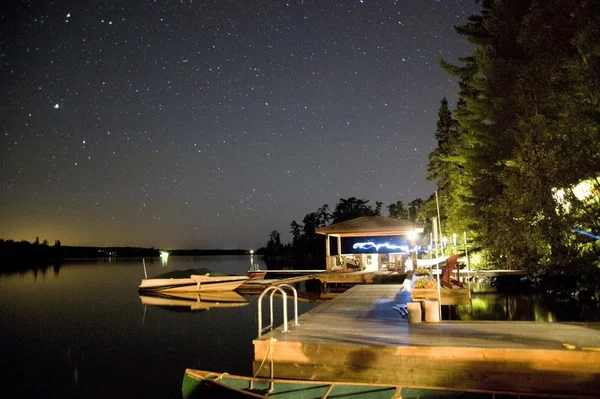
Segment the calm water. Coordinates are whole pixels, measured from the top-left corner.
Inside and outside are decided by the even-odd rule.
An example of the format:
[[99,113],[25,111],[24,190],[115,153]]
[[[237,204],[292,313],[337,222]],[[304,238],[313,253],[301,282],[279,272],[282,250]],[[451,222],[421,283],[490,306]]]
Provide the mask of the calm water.
[[[153,306],[143,306],[136,290],[144,274],[141,259],[129,260],[121,259],[116,261],[96,260],[65,262],[56,273],[52,266],[43,274],[26,273],[0,276],[0,373],[8,392],[21,392],[20,397],[107,398],[133,397],[180,398],[184,369],[188,367],[251,375],[253,355],[252,341],[257,335],[257,296],[247,296],[247,306],[224,308],[212,308],[206,311],[175,311]],[[196,266],[228,273],[244,274],[250,266],[250,257],[193,257]],[[176,269],[186,269],[194,267],[189,257],[175,258],[171,257],[165,266],[160,259],[145,260],[149,276]],[[281,325],[281,303],[276,301],[276,325]],[[299,302],[299,313],[312,308],[315,304]]]
[[[239,307],[215,308],[205,311],[175,311],[141,304],[136,288],[144,274],[141,259],[120,259],[116,261],[94,260],[65,262],[57,271],[50,267],[46,272],[0,275],[0,370],[5,391],[22,393],[18,397],[102,398],[140,397],[163,398],[180,398],[184,369],[188,367],[248,375],[252,373],[253,341],[257,334],[257,296],[245,296],[249,304]],[[535,298],[523,296],[505,296],[489,293],[473,295],[473,305],[453,308],[451,319],[565,321],[582,321],[588,316],[563,305],[549,304]],[[194,257],[195,266],[227,273],[244,274],[252,263],[260,263],[263,268],[262,260],[248,256]],[[159,259],[146,259],[148,276],[176,269],[188,269],[194,266],[190,257],[171,257],[166,264]],[[276,300],[275,325],[281,325],[281,302]],[[298,310],[302,313],[313,308],[315,303],[300,302]],[[268,314],[266,306],[262,314]]]

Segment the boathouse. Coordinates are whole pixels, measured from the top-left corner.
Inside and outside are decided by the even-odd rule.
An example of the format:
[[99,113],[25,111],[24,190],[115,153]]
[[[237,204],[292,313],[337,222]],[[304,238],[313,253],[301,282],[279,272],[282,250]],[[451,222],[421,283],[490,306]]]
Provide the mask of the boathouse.
[[[420,239],[420,235],[424,229],[422,225],[409,221],[380,216],[365,216],[323,227],[317,228],[315,232],[326,236],[326,271],[332,271],[348,268],[369,271],[376,271],[384,269],[393,270],[402,270],[407,263],[416,264],[416,245]],[[332,238],[336,239],[335,243],[336,254],[331,255]],[[346,239],[343,246],[342,238]]]

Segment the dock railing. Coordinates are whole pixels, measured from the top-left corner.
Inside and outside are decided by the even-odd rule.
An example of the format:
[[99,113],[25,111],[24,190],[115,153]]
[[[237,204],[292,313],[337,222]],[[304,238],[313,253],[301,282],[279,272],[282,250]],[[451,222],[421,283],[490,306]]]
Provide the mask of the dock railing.
[[[293,291],[294,297],[294,326],[298,326],[298,299],[297,290],[292,286],[288,284],[280,284],[277,286],[271,286],[266,288],[259,297],[258,302],[258,338],[262,335],[265,330],[273,329],[274,318],[273,311],[273,296],[277,291],[281,294],[283,301],[283,317],[284,321],[283,328],[283,332],[288,332],[288,317],[287,294],[283,288],[289,288]],[[268,326],[262,327],[262,322],[263,318],[262,313],[262,298],[269,292],[271,292],[270,297],[270,323]]]

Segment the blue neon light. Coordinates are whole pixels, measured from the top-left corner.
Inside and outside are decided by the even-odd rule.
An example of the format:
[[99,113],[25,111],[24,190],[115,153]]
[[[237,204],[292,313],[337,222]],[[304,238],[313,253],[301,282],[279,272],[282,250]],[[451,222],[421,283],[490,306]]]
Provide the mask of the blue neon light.
[[597,240],[600,240],[600,236],[595,235],[591,233],[582,230],[576,229],[572,229],[573,233],[574,232],[588,236]]
[[391,249],[391,250],[395,249],[399,249],[406,253],[410,252],[409,251],[409,247],[404,245],[396,245],[388,243],[378,244],[373,243],[375,242],[364,242],[360,243],[356,243],[353,245],[353,249],[368,250],[373,248],[378,251],[382,248]]

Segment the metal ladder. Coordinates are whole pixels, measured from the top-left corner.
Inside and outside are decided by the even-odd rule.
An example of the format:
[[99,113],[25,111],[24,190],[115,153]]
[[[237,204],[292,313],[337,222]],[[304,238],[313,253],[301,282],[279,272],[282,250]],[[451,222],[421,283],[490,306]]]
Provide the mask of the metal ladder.
[[[276,291],[277,292],[281,293],[283,300],[283,313],[284,323],[283,332],[289,332],[288,325],[287,298],[287,294],[283,288],[289,288],[293,291],[294,297],[294,311],[295,313],[294,326],[298,326],[298,297],[296,289],[292,286],[288,284],[280,284],[277,286],[271,286],[266,288],[259,297],[258,302],[258,338],[268,329],[273,329],[273,297]],[[262,298],[271,290],[270,299],[270,323],[268,326],[262,327]]]

